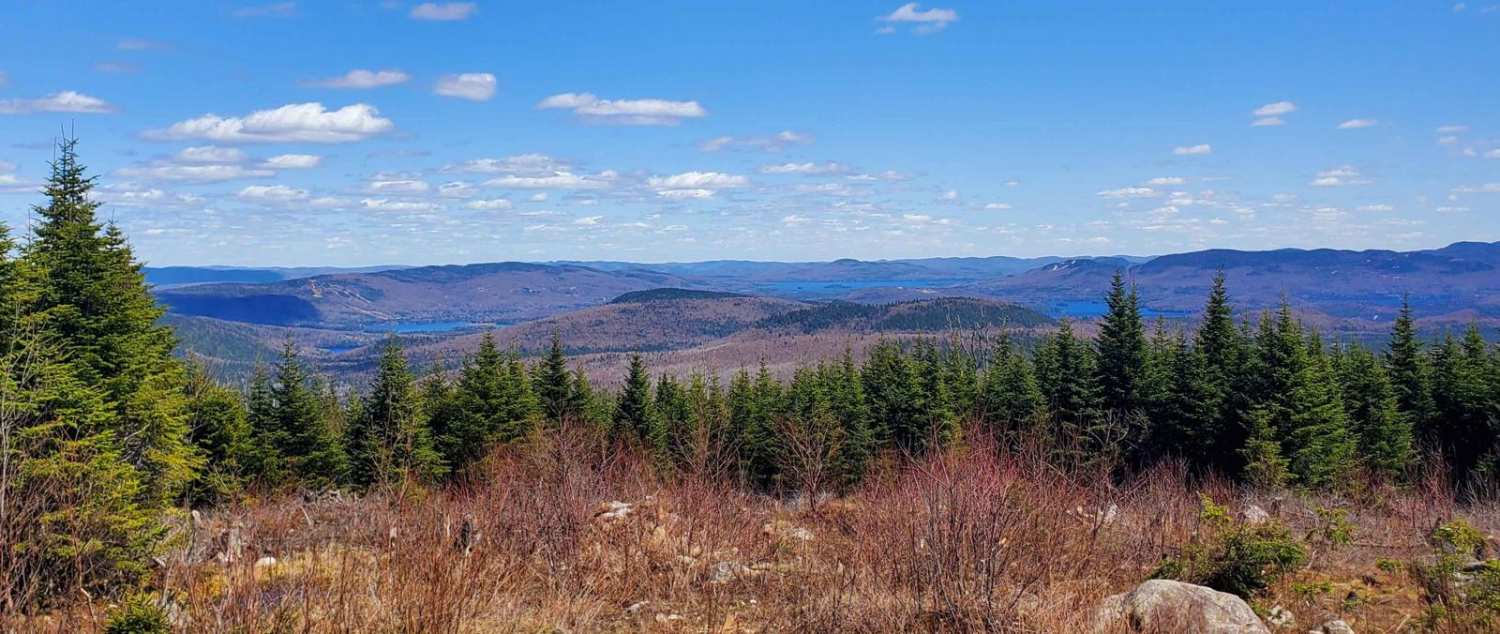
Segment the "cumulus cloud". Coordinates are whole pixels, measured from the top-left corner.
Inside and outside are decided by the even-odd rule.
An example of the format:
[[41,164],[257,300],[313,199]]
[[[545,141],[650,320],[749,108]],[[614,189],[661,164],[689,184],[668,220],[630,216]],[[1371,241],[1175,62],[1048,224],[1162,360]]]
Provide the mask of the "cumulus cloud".
[[1297,106],[1293,102],[1284,100],[1266,104],[1255,109],[1252,114],[1257,117],[1271,117],[1289,114],[1297,110]]
[[410,201],[401,201],[384,198],[367,198],[360,201],[361,206],[365,209],[373,211],[418,212],[434,211],[440,208],[432,202]]
[[816,163],[811,162],[795,163],[788,163],[765,165],[760,168],[761,172],[767,174],[789,174],[816,175],[845,172],[846,167],[836,162]]
[[474,101],[486,101],[493,97],[496,91],[497,81],[494,75],[489,73],[463,73],[442,76],[435,84],[434,93],[438,95],[452,97]]
[[699,188],[691,189],[665,189],[657,191],[657,195],[664,198],[676,200],[705,199],[714,197],[715,192],[714,190]]
[[111,113],[115,111],[115,107],[101,99],[74,91],[69,90],[55,93],[37,99],[10,99],[0,100],[0,114],[28,114],[38,112],[48,112],[94,114]]
[[308,85],[331,88],[348,89],[368,89],[393,85],[404,83],[410,79],[409,75],[401,70],[393,69],[372,70],[360,69],[354,69],[341,76],[308,82]]
[[329,111],[319,102],[282,105],[274,109],[257,111],[242,117],[226,117],[210,114],[176,123],[164,129],[147,131],[143,136],[152,140],[204,139],[214,141],[235,143],[276,142],[341,143],[361,141],[394,129],[394,122],[380,116],[376,107],[360,103]]
[[1185,179],[1181,177],[1158,177],[1147,180],[1146,185],[1151,186],[1175,186],[1185,184]]
[[410,179],[377,179],[370,181],[367,185],[367,190],[373,193],[388,193],[412,194],[425,192],[430,189],[430,184],[422,180]]
[[561,109],[570,110],[583,119],[594,122],[630,125],[676,125],[685,119],[705,117],[708,112],[696,101],[676,101],[660,99],[625,99],[617,100],[601,99],[591,93],[561,93],[547,97],[537,104],[537,109]]
[[1252,121],[1251,125],[1254,127],[1258,127],[1279,126],[1284,125],[1285,121],[1278,117],[1262,117]]
[[253,185],[242,188],[236,195],[239,199],[249,202],[265,204],[281,204],[309,199],[309,191],[284,185]]
[[651,187],[661,189],[676,189],[705,188],[712,189],[742,187],[749,184],[749,180],[745,176],[714,172],[691,171],[668,176],[651,177],[647,182]]
[[1174,148],[1173,154],[1178,156],[1201,155],[1207,155],[1212,153],[1212,147],[1208,144],[1200,144],[1189,146],[1179,146]]
[[1357,168],[1349,165],[1342,166],[1319,172],[1316,178],[1309,184],[1319,187],[1337,187],[1366,184],[1372,182],[1361,174]]
[[317,167],[321,163],[322,157],[317,155],[307,154],[283,154],[268,158],[262,163],[263,167],[274,169],[305,169]]
[[416,20],[433,21],[459,21],[466,20],[474,15],[477,10],[477,5],[472,2],[450,2],[444,3],[426,2],[414,6],[409,13],[409,17]]
[[1378,121],[1374,119],[1360,118],[1344,121],[1338,125],[1336,129],[1358,129],[1372,127],[1378,124]]
[[214,146],[196,146],[185,148],[177,153],[176,161],[186,163],[240,163],[246,160],[246,154],[239,149]]
[[933,8],[922,10],[918,3],[912,2],[901,6],[878,20],[889,24],[878,32],[885,33],[894,32],[894,25],[903,24],[915,24],[914,32],[920,34],[928,34],[940,31],[959,19],[958,13],[953,9]]

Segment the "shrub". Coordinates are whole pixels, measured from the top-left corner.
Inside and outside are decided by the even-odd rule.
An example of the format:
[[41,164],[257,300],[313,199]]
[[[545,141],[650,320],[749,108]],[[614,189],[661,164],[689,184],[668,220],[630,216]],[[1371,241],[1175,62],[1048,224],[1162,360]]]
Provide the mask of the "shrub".
[[1307,561],[1307,551],[1282,524],[1272,522],[1250,525],[1234,521],[1225,508],[1205,495],[1201,497],[1200,530],[1178,555],[1163,561],[1153,573],[1152,577],[1170,579],[1203,585],[1246,598],[1264,590],[1281,577]]
[[171,632],[169,617],[152,595],[138,594],[130,597],[111,613],[104,629],[104,634],[167,634]]

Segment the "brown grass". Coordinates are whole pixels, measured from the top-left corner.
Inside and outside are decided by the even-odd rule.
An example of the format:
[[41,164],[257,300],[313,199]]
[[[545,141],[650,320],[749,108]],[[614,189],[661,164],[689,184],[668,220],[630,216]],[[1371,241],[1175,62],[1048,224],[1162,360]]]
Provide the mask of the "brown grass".
[[[1169,464],[1120,486],[1096,474],[1063,472],[1032,455],[972,446],[916,462],[887,457],[871,479],[849,495],[815,504],[750,494],[736,484],[692,477],[665,477],[634,452],[611,450],[563,433],[499,451],[474,481],[435,492],[389,491],[357,498],[265,498],[208,513],[158,579],[182,614],[181,629],[191,632],[522,632],[653,631],[711,632],[1086,631],[1098,599],[1133,587],[1198,529],[1199,493],[1205,493],[1236,510],[1258,503],[1310,540],[1311,564],[1254,602],[1259,608],[1283,605],[1297,614],[1299,632],[1339,615],[1361,632],[1395,631],[1418,622],[1424,607],[1411,580],[1376,565],[1381,559],[1414,560],[1431,551],[1423,539],[1437,520],[1461,514],[1487,532],[1500,528],[1500,515],[1492,505],[1453,506],[1423,488],[1381,491],[1356,498],[1271,496],[1216,482],[1194,484]],[[22,631],[97,630],[108,606],[83,602],[72,610],[22,622]],[[1355,531],[1352,545],[1326,544],[1317,537],[1319,507],[1348,508]],[[248,551],[235,562],[219,561],[211,543],[232,525],[239,525]],[[613,518],[610,502],[627,502],[630,512]]]

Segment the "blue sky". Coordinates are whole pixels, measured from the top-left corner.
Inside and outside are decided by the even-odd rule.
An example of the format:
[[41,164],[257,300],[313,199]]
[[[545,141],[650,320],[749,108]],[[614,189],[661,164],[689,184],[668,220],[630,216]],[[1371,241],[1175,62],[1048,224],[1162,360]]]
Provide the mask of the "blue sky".
[[797,260],[975,255],[1153,254],[1216,247],[1424,248],[1500,236],[1500,4],[1435,2],[1120,3],[1116,2],[725,2],[591,3],[236,2],[70,3],[21,0],[0,2],[0,220],[21,227],[60,130],[76,130],[85,161],[99,174],[105,215],[124,226],[141,256],[152,264],[337,265],[572,259],[675,261],[729,258]]

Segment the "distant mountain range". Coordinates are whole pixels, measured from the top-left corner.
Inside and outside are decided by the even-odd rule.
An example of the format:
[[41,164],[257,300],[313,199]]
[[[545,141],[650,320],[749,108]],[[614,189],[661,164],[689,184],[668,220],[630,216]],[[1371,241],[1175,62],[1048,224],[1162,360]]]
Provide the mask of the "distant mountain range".
[[[364,367],[369,346],[389,331],[410,338],[432,361],[473,346],[480,330],[497,328],[497,338],[516,349],[537,350],[555,330],[579,352],[672,351],[707,345],[720,356],[751,349],[786,360],[806,351],[785,348],[826,345],[831,332],[842,338],[990,326],[1044,327],[1061,317],[1087,320],[1102,313],[1111,277],[1121,271],[1140,291],[1146,316],[1191,320],[1201,308],[1215,274],[1222,270],[1240,316],[1272,308],[1285,298],[1306,322],[1338,337],[1382,337],[1405,295],[1409,297],[1422,326],[1429,334],[1477,322],[1491,335],[1500,324],[1500,243],[1463,242],[1438,249],[1405,252],[1287,249],[1268,251],[1209,250],[1153,257],[1037,258],[947,258],[877,261],[841,260],[805,263],[731,261],[667,264],[609,262],[497,263],[325,272],[314,269],[244,269],[177,267],[146,270],[188,350],[219,359],[263,358],[289,336],[329,363]],[[704,359],[685,352],[673,358]]]

